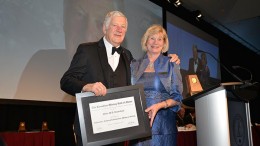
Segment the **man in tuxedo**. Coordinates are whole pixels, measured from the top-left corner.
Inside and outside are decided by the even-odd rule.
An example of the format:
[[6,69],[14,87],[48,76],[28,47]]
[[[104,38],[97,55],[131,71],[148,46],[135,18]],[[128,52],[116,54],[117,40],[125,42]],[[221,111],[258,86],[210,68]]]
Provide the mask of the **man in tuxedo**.
[[[133,57],[130,51],[121,46],[127,31],[128,24],[127,19],[124,14],[118,11],[110,11],[106,16],[103,25],[103,29],[104,36],[100,40],[96,42],[86,43],[80,44],[72,60],[69,68],[64,74],[60,81],[60,85],[62,90],[71,95],[75,96],[76,93],[85,92],[93,92],[97,96],[103,96],[107,94],[107,89],[112,88],[124,86],[131,85],[130,74],[130,64]],[[82,146],[82,142],[80,130],[78,114],[76,112],[74,125],[75,127],[75,132],[78,146]],[[180,61],[177,55],[173,54],[171,61],[174,61],[179,64]],[[117,144],[111,144],[114,145],[123,145],[123,143],[119,143]]]
[[199,57],[198,58],[197,45],[193,45],[192,48],[193,53],[193,57],[189,59],[189,66],[188,73],[191,74],[196,74],[201,65],[201,61]]

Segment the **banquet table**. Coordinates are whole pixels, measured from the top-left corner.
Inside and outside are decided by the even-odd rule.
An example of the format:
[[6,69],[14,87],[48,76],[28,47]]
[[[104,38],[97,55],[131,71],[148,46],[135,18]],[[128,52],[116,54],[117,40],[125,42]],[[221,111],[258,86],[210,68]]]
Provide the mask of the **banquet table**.
[[[181,131],[178,131],[177,141],[177,145],[180,146],[197,146],[196,131],[197,130],[185,130]],[[129,146],[129,142],[127,140],[124,145],[125,146]]]
[[252,126],[252,133],[253,145],[256,146],[260,146],[260,125],[256,126]]
[[55,146],[55,132],[53,131],[36,131],[32,132],[2,132],[1,131],[0,136],[8,146]]
[[177,141],[177,145],[180,146],[197,146],[196,130],[189,130],[185,131],[180,131],[178,132]]

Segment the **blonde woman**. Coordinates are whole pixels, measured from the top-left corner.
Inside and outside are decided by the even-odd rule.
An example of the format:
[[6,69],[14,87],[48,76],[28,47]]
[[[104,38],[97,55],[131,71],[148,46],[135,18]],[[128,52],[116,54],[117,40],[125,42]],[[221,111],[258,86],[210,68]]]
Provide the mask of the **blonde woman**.
[[150,120],[150,124],[152,132],[152,137],[144,139],[139,139],[130,141],[130,145],[143,146],[149,145],[150,146],[176,146],[177,140],[176,114],[180,108],[181,100],[183,99],[182,94],[183,87],[181,74],[180,73],[180,67],[175,63],[170,62],[170,59],[162,54],[167,51],[169,46],[168,37],[164,28],[160,25],[153,25],[149,27],[143,36],[141,42],[142,48],[146,53],[142,59],[138,60],[133,60],[131,64],[131,80],[132,84],[143,84],[146,98],[146,103],[148,108],[145,110],[148,114]]

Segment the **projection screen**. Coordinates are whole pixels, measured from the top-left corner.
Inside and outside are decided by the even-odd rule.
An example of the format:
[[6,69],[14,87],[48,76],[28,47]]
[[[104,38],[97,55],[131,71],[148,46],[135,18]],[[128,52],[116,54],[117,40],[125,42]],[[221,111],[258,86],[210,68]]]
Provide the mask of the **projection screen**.
[[119,10],[125,13],[128,18],[129,25],[127,34],[123,46],[129,49],[137,60],[143,55],[140,45],[141,38],[147,27],[155,23],[162,24],[162,11],[160,7],[147,0],[107,0],[103,1],[95,0],[79,0],[75,1],[69,0],[25,0],[21,1],[11,0],[2,0],[0,3],[0,64],[1,68],[0,85],[0,98],[5,99],[17,99],[43,101],[66,102],[75,102],[75,98],[63,92],[60,88],[60,79],[69,66],[72,57],[77,47],[81,43],[86,42],[97,41],[103,36],[102,31],[102,25],[105,14],[109,11],[114,10]]

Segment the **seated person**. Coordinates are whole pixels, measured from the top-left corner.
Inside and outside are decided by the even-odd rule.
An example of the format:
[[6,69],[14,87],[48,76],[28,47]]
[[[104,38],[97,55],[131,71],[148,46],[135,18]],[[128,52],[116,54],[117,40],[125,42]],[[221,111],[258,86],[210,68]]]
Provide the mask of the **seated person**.
[[187,129],[191,129],[196,127],[196,118],[195,109],[190,109],[188,113],[184,118],[184,122],[186,130]]
[[1,136],[0,139],[0,146],[7,146],[3,138]]
[[177,127],[181,127],[185,126],[184,121],[185,112],[185,108],[183,107],[181,107],[179,111],[177,113],[177,118],[176,116],[177,123],[176,121]]

